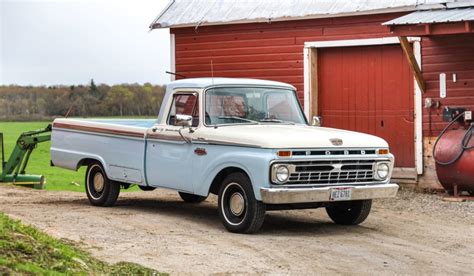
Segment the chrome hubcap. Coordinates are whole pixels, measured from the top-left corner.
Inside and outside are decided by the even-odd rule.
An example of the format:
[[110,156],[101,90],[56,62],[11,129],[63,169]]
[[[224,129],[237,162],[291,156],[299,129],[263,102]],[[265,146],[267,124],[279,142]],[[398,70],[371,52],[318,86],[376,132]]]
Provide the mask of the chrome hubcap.
[[245,202],[243,197],[241,193],[236,192],[230,196],[230,210],[234,216],[239,216],[243,213],[245,205]]
[[94,190],[99,193],[103,191],[104,187],[104,179],[103,175],[99,172],[94,175],[93,182]]

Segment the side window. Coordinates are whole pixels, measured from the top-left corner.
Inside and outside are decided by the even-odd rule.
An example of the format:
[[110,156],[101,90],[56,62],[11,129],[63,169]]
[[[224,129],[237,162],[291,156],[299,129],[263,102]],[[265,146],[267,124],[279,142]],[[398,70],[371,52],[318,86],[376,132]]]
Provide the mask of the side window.
[[198,94],[176,94],[173,96],[173,100],[169,116],[167,122],[168,125],[174,125],[176,114],[183,115],[193,116],[193,121],[192,126],[197,127],[199,123],[199,111]]

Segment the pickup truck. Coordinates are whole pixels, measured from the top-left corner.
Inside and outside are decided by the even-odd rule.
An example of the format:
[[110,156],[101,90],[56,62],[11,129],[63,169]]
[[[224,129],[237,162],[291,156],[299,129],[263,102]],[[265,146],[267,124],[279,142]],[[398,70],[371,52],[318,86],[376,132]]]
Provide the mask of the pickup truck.
[[205,200],[209,194],[217,195],[219,215],[224,226],[229,232],[250,233],[258,231],[263,223],[266,211],[276,210],[324,207],[332,220],[338,224],[355,225],[364,221],[370,213],[372,199],[395,197],[399,187],[390,181],[394,160],[387,143],[383,139],[366,134],[318,126],[318,119],[314,118],[314,124],[309,124],[298,101],[296,90],[293,86],[279,82],[248,79],[214,78],[196,78],[171,82],[167,88],[157,120],[55,119],[52,128],[51,165],[75,171],[82,166],[87,166],[85,177],[85,190],[91,204],[97,206],[113,206],[121,190],[135,184],[146,191],[159,187],[175,190],[185,202],[196,204]]

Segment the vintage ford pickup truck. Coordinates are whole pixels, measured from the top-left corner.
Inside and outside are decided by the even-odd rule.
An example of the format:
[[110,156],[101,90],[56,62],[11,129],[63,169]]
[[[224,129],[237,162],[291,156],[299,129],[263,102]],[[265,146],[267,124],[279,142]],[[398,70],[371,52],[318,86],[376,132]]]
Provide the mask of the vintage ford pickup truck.
[[87,196],[91,204],[98,206],[114,206],[121,189],[136,183],[143,190],[152,190],[157,187],[175,189],[185,202],[197,203],[206,199],[210,193],[218,195],[218,209],[223,224],[230,232],[249,233],[256,232],[261,227],[267,210],[325,207],[328,215],[336,223],[350,225],[359,224],[367,218],[374,198],[395,197],[399,186],[390,182],[394,159],[384,139],[365,134],[317,126],[309,125],[298,101],[295,87],[284,83],[249,79],[203,78],[174,81],[169,84],[157,120],[56,119],[53,125],[51,151],[51,165],[73,170],[86,165],[85,185]]

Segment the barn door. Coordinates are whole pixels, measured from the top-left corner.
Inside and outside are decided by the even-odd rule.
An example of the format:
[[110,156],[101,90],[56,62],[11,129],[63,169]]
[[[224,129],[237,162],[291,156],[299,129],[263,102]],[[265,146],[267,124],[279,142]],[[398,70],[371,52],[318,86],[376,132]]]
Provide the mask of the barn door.
[[383,138],[389,143],[391,151],[396,157],[395,166],[413,168],[415,164],[414,147],[414,90],[413,76],[399,44],[378,46],[350,47],[328,48],[318,49],[318,113],[322,118],[324,126],[357,131],[375,135]]

